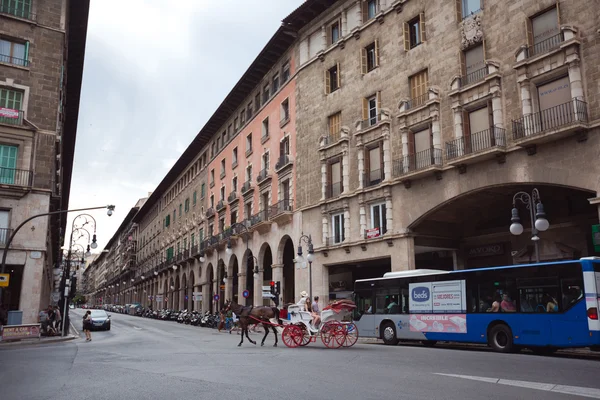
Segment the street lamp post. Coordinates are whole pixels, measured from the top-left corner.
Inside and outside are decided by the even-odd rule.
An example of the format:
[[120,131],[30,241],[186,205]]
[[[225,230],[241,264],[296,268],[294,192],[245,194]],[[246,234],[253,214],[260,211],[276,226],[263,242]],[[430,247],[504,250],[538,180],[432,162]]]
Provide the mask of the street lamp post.
[[309,264],[309,295],[312,300],[312,263],[314,260],[314,250],[311,235],[306,235],[302,234],[299,240],[298,249],[297,253],[298,257],[297,262],[300,263],[303,261],[303,257],[302,242],[304,241],[307,245],[307,251],[308,253],[306,259]]
[[[114,205],[106,205],[108,206],[92,207],[79,209],[69,210],[59,210],[51,212],[38,214],[32,216],[23,221],[12,233],[9,237],[5,244],[3,252],[2,260],[0,269],[0,273],[5,273],[7,254],[8,254],[8,250],[15,236],[24,225],[30,221],[37,218],[45,216],[68,213],[70,212],[87,211],[99,209],[107,209],[108,216],[111,216],[113,214],[115,207]],[[0,286],[0,303],[2,303],[2,289]]]
[[521,223],[516,204],[519,201],[524,204],[529,211],[530,216],[532,236],[531,239],[534,243],[536,262],[539,263],[540,259],[538,242],[540,238],[536,235],[540,232],[546,231],[549,227],[549,223],[547,219],[538,189],[534,188],[531,194],[522,191],[517,193],[513,196],[513,207],[511,211],[511,224],[509,229],[512,235],[518,236],[523,233],[524,229]]

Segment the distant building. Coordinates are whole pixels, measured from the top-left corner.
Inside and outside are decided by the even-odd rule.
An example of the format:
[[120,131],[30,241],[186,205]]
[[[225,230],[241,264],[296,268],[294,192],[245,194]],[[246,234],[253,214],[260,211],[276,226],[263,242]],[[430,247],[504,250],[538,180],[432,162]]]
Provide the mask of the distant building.
[[[68,207],[86,38],[89,6],[89,0],[22,0],[24,1],[0,1],[0,245],[4,246],[14,229],[31,216],[63,209]],[[23,323],[37,322],[39,309],[53,302],[50,296],[54,284],[53,267],[58,261],[67,217],[64,214],[34,219],[18,232],[9,248],[5,272],[10,273],[10,285],[2,289],[0,303],[8,306],[10,310],[23,310]]]

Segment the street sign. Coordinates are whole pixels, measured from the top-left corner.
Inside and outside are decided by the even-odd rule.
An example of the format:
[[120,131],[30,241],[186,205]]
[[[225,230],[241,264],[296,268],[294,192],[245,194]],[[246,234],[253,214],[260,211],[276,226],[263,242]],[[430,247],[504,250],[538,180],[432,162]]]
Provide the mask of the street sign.
[[0,287],[8,287],[9,285],[9,274],[7,273],[5,274],[0,274]]
[[215,294],[213,298],[215,300],[213,301],[218,301],[219,299],[219,295],[217,294]]
[[248,298],[250,294],[248,290],[244,290],[242,294],[244,298]]
[[193,292],[193,301],[202,301],[202,292]]

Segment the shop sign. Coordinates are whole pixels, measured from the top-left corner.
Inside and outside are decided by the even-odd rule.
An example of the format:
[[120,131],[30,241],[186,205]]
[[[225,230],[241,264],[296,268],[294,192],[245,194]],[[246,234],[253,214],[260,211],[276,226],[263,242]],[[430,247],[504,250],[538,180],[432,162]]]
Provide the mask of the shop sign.
[[39,339],[41,335],[40,324],[31,324],[27,325],[7,325],[2,328],[2,340],[9,340],[26,339],[37,338]]
[[193,301],[202,301],[202,292],[193,292]]
[[504,254],[504,244],[490,244],[488,245],[479,246],[468,249],[466,253],[468,258],[484,257],[500,255]]
[[158,303],[164,302],[163,301],[163,295],[156,295],[155,298]]

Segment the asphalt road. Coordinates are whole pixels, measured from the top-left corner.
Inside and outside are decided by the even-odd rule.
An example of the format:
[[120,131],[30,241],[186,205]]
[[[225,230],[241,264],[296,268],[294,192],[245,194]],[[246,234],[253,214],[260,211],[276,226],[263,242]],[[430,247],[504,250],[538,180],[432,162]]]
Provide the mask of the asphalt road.
[[[83,337],[74,341],[44,345],[0,347],[0,396],[1,400],[116,399],[294,399],[557,399],[600,398],[600,361],[595,360],[536,356],[529,354],[499,354],[491,352],[405,346],[394,347],[358,343],[350,349],[327,349],[319,341],[303,348],[289,349],[279,339],[279,348],[272,347],[274,340],[271,332],[263,348],[245,342],[241,348],[237,347],[239,336],[235,334],[219,333],[215,330],[112,313],[112,330],[104,332],[93,332],[93,342],[85,342]],[[71,310],[73,320],[80,330],[82,310]],[[257,333],[250,336],[259,341],[263,334]]]

